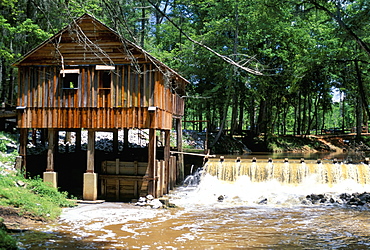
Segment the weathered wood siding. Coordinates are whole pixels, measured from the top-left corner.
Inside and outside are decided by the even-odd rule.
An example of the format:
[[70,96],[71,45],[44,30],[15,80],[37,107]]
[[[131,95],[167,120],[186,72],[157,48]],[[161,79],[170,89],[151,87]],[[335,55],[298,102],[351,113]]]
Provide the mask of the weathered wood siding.
[[[164,86],[161,72],[154,70],[152,64],[142,64],[142,72],[137,72],[129,65],[115,65],[115,70],[110,72],[111,76],[110,88],[99,88],[97,75],[102,70],[95,70],[95,66],[75,67],[80,70],[78,88],[64,89],[62,85],[61,67],[49,66],[36,66],[20,67],[19,72],[20,82],[18,106],[26,108],[19,113],[18,127],[23,128],[134,128],[145,128],[152,127],[162,129],[170,129],[172,125],[172,114],[179,116],[183,115],[184,100]],[[156,106],[155,121],[150,124],[148,106]]]

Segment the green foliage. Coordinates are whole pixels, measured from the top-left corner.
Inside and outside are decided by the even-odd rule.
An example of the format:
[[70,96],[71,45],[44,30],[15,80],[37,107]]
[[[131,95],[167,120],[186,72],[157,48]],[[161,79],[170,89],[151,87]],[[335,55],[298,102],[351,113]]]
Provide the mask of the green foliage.
[[46,183],[43,182],[41,178],[30,179],[26,179],[21,175],[13,175],[9,174],[7,175],[0,175],[0,206],[13,206],[20,209],[21,213],[30,213],[34,216],[49,219],[55,219],[60,215],[61,207],[75,206],[75,202],[67,199],[67,193],[61,193],[55,188],[51,187]]
[[18,249],[16,240],[11,236],[7,234],[6,230],[0,228],[0,249],[9,250]]

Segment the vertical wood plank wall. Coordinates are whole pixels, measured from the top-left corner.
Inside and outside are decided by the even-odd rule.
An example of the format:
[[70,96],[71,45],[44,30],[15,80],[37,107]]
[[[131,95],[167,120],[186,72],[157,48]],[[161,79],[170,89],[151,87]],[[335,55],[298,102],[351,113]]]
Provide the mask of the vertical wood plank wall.
[[[18,106],[23,107],[18,114],[18,128],[136,128],[146,128],[153,126],[158,129],[172,129],[172,115],[183,116],[184,100],[170,89],[162,72],[156,70],[152,64],[147,64],[140,64],[140,69],[130,65],[116,65],[115,70],[110,72],[111,76],[111,85],[109,89],[99,89],[99,70],[94,69],[96,65],[77,67],[80,71],[78,88],[72,89],[63,89],[62,82],[61,68],[53,66],[31,66],[18,68],[20,77]],[[156,116],[154,124],[149,124],[148,106],[157,106]]]

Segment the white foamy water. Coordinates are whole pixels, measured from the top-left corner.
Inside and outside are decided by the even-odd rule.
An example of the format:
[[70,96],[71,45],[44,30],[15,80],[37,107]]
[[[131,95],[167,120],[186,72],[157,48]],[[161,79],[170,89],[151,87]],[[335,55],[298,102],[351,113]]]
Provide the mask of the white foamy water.
[[[317,181],[319,179],[315,173],[303,179],[301,183],[297,184],[290,184],[282,183],[276,180],[271,180],[260,182],[252,182],[249,176],[239,176],[236,181],[221,181],[215,176],[207,174],[202,177],[200,184],[195,188],[183,189],[184,193],[177,193],[173,198],[175,203],[181,206],[193,206],[194,204],[207,206],[209,205],[226,206],[255,205],[260,205],[261,201],[266,200],[262,205],[277,206],[287,206],[302,205],[302,201],[305,200],[306,196],[312,194],[327,194],[336,199],[340,194],[345,193],[365,192],[370,190],[370,184],[360,184],[352,179],[348,179],[331,185],[321,183]],[[220,203],[218,197],[223,195],[224,199]]]

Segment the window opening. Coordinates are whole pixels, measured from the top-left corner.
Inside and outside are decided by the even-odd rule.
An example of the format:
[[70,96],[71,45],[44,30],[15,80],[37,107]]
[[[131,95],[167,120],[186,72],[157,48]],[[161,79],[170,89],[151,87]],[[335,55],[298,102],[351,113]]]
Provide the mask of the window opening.
[[65,89],[77,89],[79,85],[79,69],[69,69],[65,70],[62,70],[61,69],[60,74],[62,74],[62,88]]
[[110,71],[102,71],[100,74],[100,88],[106,89],[110,89],[111,85],[111,76]]

